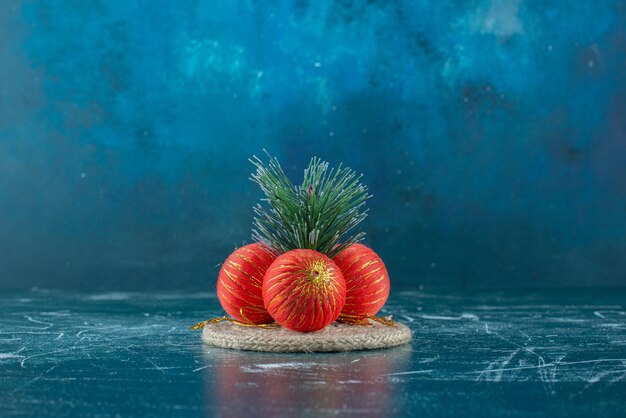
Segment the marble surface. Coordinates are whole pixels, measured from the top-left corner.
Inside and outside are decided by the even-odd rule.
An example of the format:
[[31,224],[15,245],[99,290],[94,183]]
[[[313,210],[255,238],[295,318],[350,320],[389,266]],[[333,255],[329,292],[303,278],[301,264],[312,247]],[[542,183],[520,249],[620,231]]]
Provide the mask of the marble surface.
[[548,292],[437,293],[402,291],[394,293],[384,311],[410,326],[415,336],[411,344],[389,350],[335,354],[264,354],[232,351],[202,346],[199,332],[188,329],[195,322],[222,314],[213,293],[75,293],[37,290],[0,295],[0,416],[187,416],[477,416],[626,416],[626,290],[591,290]]

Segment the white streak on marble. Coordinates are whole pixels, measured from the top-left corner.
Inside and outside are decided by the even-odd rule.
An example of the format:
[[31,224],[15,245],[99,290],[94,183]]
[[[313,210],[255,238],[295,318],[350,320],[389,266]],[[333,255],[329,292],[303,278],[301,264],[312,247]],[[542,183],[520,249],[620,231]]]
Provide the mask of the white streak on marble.
[[65,317],[71,315],[71,311],[67,310],[63,310],[59,311],[55,311],[43,312],[38,313],[43,316],[63,317]]
[[566,318],[556,317],[549,317],[545,319],[547,320],[551,320],[557,322],[576,323],[581,323],[588,322],[584,319]]
[[[477,382],[484,376],[486,376],[486,380],[497,382],[501,381],[503,373],[500,371],[494,370],[496,365],[501,369],[506,367],[515,356],[522,350],[518,348],[513,351],[507,356],[489,363],[489,364],[481,373],[476,379]],[[495,371],[495,376],[492,378],[490,378],[489,374]]]
[[58,367],[58,365],[54,365],[39,375],[34,378],[30,380],[26,383],[16,388],[8,393],[7,396],[13,396],[18,392],[36,382],[56,368]]
[[399,372],[388,374],[383,375],[386,376],[394,376],[409,375],[418,374],[431,373],[435,371],[433,370],[414,370],[416,371]]
[[[518,367],[495,369],[490,370],[493,371],[513,371],[527,369],[539,369],[549,367],[553,367],[559,363],[543,363],[543,364],[523,366]],[[596,359],[594,360],[589,360],[570,362],[561,362],[560,364],[565,366],[569,365],[586,364],[600,363],[609,362],[619,362],[626,363],[626,359]]]
[[135,346],[131,345],[124,348],[127,351],[131,353],[139,356],[153,366],[154,366],[154,369],[164,374],[166,369],[162,367],[157,364],[151,359],[145,355],[141,352],[137,352],[133,350],[130,349]]
[[422,319],[439,320],[454,321],[465,320],[463,319],[469,320],[478,321],[479,317],[473,314],[470,314],[464,313],[459,316],[451,316],[429,315],[419,315],[417,316]]
[[256,370],[250,367],[242,367],[247,371],[258,372],[260,369],[264,371],[268,370],[285,369],[309,369],[314,367],[323,366],[328,366],[323,363],[314,363],[288,362],[285,363],[276,363],[256,364],[253,366]]
[[126,300],[132,297],[131,293],[119,292],[109,292],[105,293],[90,295],[86,298],[93,301],[121,301]]
[[44,325],[46,326],[42,328],[36,328],[43,330],[51,328],[53,325],[52,323],[40,321],[41,320],[36,320],[31,317],[27,315],[25,315],[25,318],[29,321],[37,324]]
[[18,350],[14,352],[8,353],[0,353],[0,360],[7,359],[14,359],[18,358],[21,359],[26,357],[18,354],[23,351],[26,348],[24,347],[23,347]]
[[602,372],[595,375],[587,380],[588,383],[593,384],[601,381],[603,378],[612,374],[618,373],[622,373],[626,372],[626,369],[622,369],[618,370],[611,370]]

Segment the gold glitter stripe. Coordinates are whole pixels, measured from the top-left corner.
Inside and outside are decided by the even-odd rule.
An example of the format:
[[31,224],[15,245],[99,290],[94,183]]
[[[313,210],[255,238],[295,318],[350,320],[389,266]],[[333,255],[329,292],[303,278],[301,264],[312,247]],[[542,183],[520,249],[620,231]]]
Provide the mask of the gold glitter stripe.
[[264,328],[280,328],[280,325],[276,323],[264,324],[251,324],[242,322],[232,318],[226,316],[222,316],[224,317],[214,318],[200,322],[196,324],[191,327],[192,330],[197,330],[202,328],[210,324],[215,324],[224,321],[228,321],[236,325],[245,327]]
[[373,315],[354,315],[342,313],[337,320],[339,322],[355,325],[371,326],[372,325],[368,320],[372,320],[380,323],[384,325],[394,327],[396,324],[396,322],[390,319]]
[[[240,289],[244,294],[246,294],[253,299],[254,299],[262,301],[263,300],[262,295],[256,295],[239,285],[236,285],[236,288]],[[224,281],[220,284],[232,294],[240,299],[244,299],[240,295],[236,292],[235,287],[228,284]]]

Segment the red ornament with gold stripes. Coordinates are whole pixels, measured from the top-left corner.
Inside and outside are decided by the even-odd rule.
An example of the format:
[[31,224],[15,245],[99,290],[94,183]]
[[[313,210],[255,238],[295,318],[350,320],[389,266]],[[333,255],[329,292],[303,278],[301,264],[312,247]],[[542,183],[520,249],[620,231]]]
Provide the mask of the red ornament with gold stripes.
[[384,305],[389,295],[390,285],[388,272],[381,258],[372,250],[364,245],[357,243],[351,245],[332,259],[342,272],[346,283],[346,301],[342,314],[358,317],[366,317],[375,315]]
[[318,331],[337,319],[345,303],[346,287],[342,273],[333,261],[322,253],[308,249],[295,249],[280,255],[272,264],[266,272],[263,283],[263,297],[266,309],[276,322],[288,329],[303,332]]
[[262,292],[262,285],[265,272],[277,256],[265,244],[255,243],[237,249],[225,261],[218,276],[217,289],[218,298],[225,311],[234,318],[244,323],[257,324],[265,324],[273,322],[273,319],[264,307]]

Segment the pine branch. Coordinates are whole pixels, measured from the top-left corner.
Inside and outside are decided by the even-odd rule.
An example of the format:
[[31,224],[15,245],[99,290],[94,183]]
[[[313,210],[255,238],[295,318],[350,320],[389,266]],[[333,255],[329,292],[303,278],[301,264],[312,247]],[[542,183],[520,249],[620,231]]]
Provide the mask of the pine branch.
[[314,156],[304,172],[304,182],[299,186],[295,186],[288,178],[277,160],[268,154],[269,162],[265,163],[256,156],[249,160],[256,168],[250,179],[258,184],[265,195],[261,203],[254,207],[255,216],[252,238],[264,243],[280,253],[299,248],[313,249],[322,252],[332,258],[348,246],[363,239],[365,232],[352,232],[356,226],[366,218],[368,211],[365,207],[366,200],[371,197],[366,186],[360,183],[361,176],[349,168],[340,166],[329,170],[327,163]]

